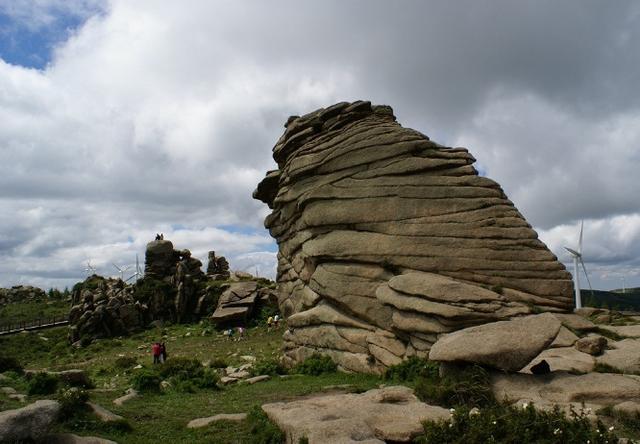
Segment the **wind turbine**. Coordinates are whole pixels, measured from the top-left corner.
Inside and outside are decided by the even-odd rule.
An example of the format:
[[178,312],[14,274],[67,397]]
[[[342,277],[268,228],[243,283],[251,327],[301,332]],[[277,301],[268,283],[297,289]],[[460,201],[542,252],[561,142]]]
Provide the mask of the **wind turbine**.
[[126,266],[120,267],[114,263],[111,264],[120,272],[121,280],[125,281],[124,280],[124,272],[131,268],[130,266]]
[[580,291],[579,268],[579,263],[581,264],[584,271],[585,276],[589,284],[589,288],[593,294],[593,292],[585,265],[583,260],[582,251],[583,229],[583,222],[582,220],[580,231],[578,247],[578,251],[567,247],[564,247],[570,254],[573,258],[574,266],[574,281],[575,295],[576,309],[582,308],[581,294]]
[[142,277],[143,277],[143,273],[142,269],[139,264],[139,258],[137,253],[136,256],[136,260],[135,271],[133,275],[128,278],[125,282],[126,282],[134,278],[135,278],[136,281]]
[[84,271],[87,273],[87,276],[90,276],[97,273],[95,272],[97,271],[95,267],[91,265],[90,261],[87,261],[87,265]]

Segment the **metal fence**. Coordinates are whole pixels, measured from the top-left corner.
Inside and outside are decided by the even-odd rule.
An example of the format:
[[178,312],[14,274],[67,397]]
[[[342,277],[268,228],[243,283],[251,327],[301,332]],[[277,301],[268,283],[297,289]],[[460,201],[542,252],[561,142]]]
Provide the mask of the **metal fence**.
[[3,324],[0,324],[0,335],[16,333],[23,331],[43,329],[68,324],[68,319],[66,315],[64,316],[57,316],[41,318],[31,321],[22,321]]

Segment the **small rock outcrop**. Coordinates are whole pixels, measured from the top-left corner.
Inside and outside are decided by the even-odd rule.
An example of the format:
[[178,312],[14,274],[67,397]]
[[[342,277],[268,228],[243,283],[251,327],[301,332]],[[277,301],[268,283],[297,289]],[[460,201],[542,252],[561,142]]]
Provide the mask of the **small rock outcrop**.
[[224,290],[218,301],[218,305],[209,319],[218,326],[231,325],[245,325],[252,315],[262,306],[272,303],[276,298],[273,291],[268,288],[263,287],[256,281],[244,281],[227,284],[223,287]]
[[18,285],[10,288],[0,288],[0,306],[2,306],[14,302],[38,302],[46,300],[47,296],[43,289],[31,286]]
[[19,409],[11,410],[0,412],[0,443],[6,443],[21,442],[38,439],[46,434],[49,428],[56,420],[60,411],[61,407],[57,401],[49,400],[40,400],[29,405]]
[[264,222],[279,246],[277,278],[280,309],[295,327],[285,334],[285,361],[294,365],[317,351],[331,356],[344,370],[382,372],[384,368],[411,356],[425,357],[439,335],[469,327],[544,311],[564,312],[573,308],[571,275],[548,249],[495,181],[478,175],[474,157],[464,148],[448,148],[433,142],[423,134],[398,124],[391,108],[361,101],[339,104],[286,120],[285,131],[272,150],[279,169],[269,172],[254,192],[254,197],[266,203],[272,211]]
[[210,250],[208,254],[207,276],[214,280],[228,280],[230,276],[229,264],[225,257],[223,256],[216,257],[215,252]]
[[[88,340],[125,335],[154,321],[189,322],[209,314],[214,310],[218,297],[219,286],[210,285],[210,281],[202,270],[202,262],[192,256],[188,249],[176,250],[170,240],[158,239],[147,244],[145,259],[145,276],[133,285],[128,285],[120,279],[104,278],[95,274],[74,287],[72,295],[72,306],[69,317],[70,323],[70,341],[75,342],[84,338]],[[225,262],[224,258],[218,258],[220,263]]]
[[393,386],[373,390],[360,394],[344,394],[320,396],[296,401],[266,404],[261,407],[267,415],[286,435],[286,443],[297,443],[306,438],[309,444],[363,442],[371,443],[400,442],[411,442],[413,438],[423,431],[422,421],[431,421],[448,420],[451,415],[447,409],[422,403],[415,396],[410,388],[399,386]]

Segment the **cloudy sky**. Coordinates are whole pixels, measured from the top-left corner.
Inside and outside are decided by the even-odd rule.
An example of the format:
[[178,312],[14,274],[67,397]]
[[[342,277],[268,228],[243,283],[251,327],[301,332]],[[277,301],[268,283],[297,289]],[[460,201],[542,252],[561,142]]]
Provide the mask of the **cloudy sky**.
[[157,231],[204,260],[209,249],[228,257],[233,268],[274,276],[276,246],[261,225],[267,209],[250,194],[267,169],[274,167],[270,152],[287,117],[345,100],[365,99],[392,106],[400,122],[445,145],[469,147],[482,173],[498,181],[550,248],[567,264],[570,260],[561,246],[576,246],[581,219],[585,221],[584,254],[594,288],[611,289],[640,284],[640,3],[629,1],[416,1],[332,0],[328,1],[98,0],[0,0],[0,286],[23,284],[62,288],[82,279],[87,259],[104,275],[116,274],[111,263],[132,264]]

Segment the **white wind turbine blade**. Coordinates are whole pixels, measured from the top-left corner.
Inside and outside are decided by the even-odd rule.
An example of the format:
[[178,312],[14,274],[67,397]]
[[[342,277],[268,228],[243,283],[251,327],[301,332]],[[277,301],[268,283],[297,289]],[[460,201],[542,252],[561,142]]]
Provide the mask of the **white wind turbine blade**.
[[586,278],[589,285],[590,290],[593,295],[593,289],[591,285],[590,281],[586,268],[585,264],[581,256],[579,259],[581,264]]
[[114,263],[111,264],[120,272],[124,271],[123,270],[123,269],[118,266]]
[[567,247],[562,247],[566,250],[573,256],[575,257],[579,257],[582,255],[576,251],[572,249]]
[[578,251],[580,255],[582,255],[582,251],[583,235],[583,228],[584,222],[582,219],[581,224],[579,239]]

